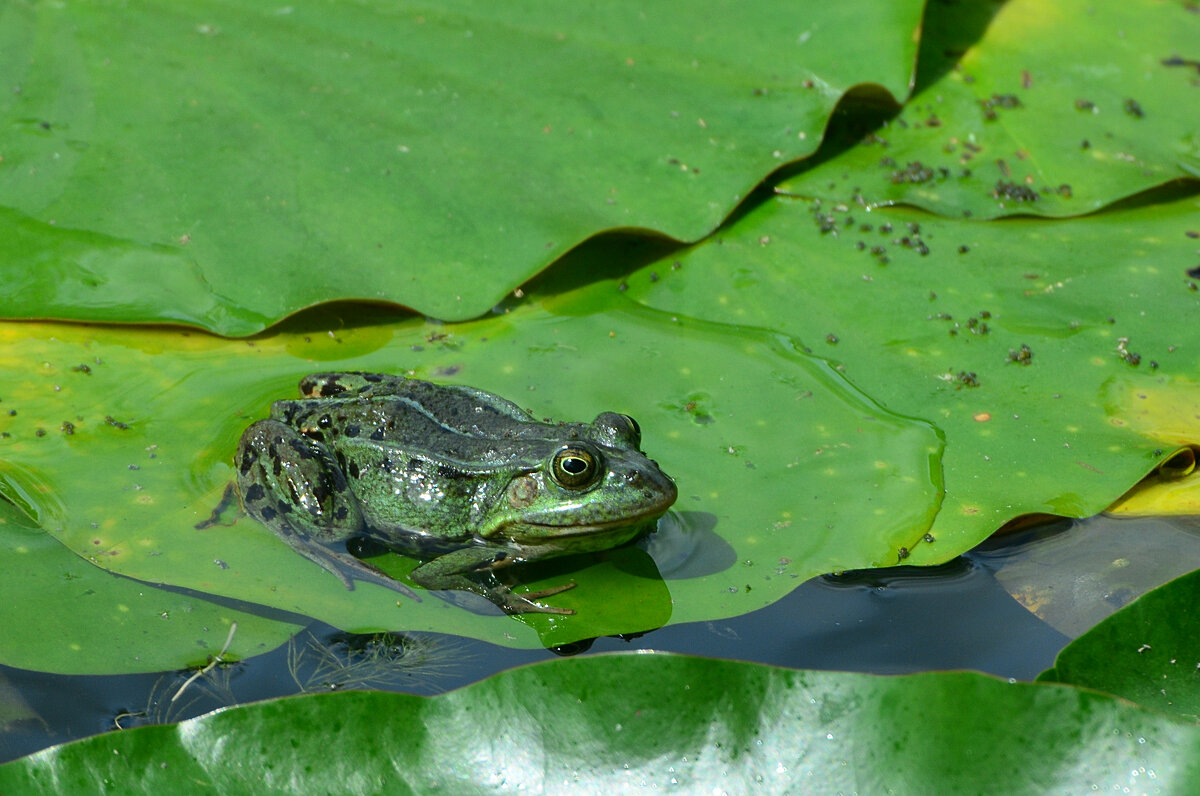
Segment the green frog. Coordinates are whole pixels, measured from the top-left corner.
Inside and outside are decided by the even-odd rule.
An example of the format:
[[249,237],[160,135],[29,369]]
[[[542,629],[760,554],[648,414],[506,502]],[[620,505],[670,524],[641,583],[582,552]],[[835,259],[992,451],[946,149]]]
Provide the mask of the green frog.
[[632,417],[604,411],[590,423],[541,422],[511,402],[481,390],[383,374],[344,372],[313,374],[299,382],[303,399],[274,402],[269,419],[256,421],[243,433],[236,456],[237,482],[244,509],[301,554],[338,576],[349,590],[354,579],[378,583],[418,599],[406,586],[363,561],[326,545],[362,536],[422,561],[409,576],[424,588],[465,590],[482,595],[508,613],[573,613],[537,601],[575,586],[570,584],[537,592],[513,593],[495,572],[518,563],[613,548],[634,539],[678,497],[674,481],[640,451],[640,429]]

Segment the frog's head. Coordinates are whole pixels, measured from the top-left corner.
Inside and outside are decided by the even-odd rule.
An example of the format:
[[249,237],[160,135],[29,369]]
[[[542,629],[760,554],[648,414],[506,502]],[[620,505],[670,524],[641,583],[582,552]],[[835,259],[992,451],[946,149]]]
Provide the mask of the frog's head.
[[591,425],[577,425],[561,443],[546,446],[548,453],[540,464],[517,474],[508,482],[503,499],[498,501],[486,536],[505,536],[522,544],[561,543],[581,552],[599,546],[587,544],[625,528],[634,528],[663,514],[677,499],[677,489],[671,478],[639,450],[641,432],[633,418],[613,413],[603,413]]

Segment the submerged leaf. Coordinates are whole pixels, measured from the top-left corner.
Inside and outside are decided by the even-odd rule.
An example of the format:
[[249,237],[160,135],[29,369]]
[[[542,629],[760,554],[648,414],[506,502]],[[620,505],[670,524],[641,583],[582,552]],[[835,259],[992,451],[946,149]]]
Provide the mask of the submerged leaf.
[[1200,569],[1149,592],[1062,649],[1053,667],[1040,675],[1038,681],[1064,683],[1104,691],[1194,723],[1200,722],[1200,630],[1196,618],[1195,606],[1200,598]]

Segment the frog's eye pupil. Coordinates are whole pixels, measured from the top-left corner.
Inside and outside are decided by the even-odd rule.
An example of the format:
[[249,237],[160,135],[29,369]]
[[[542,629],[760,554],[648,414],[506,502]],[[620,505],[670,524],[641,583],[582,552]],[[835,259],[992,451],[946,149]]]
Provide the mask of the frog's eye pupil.
[[589,452],[580,448],[564,448],[555,455],[552,468],[554,479],[562,486],[576,489],[586,487],[592,483],[598,470],[595,457]]

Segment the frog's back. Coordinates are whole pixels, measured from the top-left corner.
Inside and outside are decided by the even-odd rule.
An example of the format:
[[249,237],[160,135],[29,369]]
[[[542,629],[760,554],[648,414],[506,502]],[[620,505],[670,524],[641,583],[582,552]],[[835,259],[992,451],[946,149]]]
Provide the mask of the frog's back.
[[555,424],[538,421],[517,405],[495,395],[466,386],[444,385],[382,374],[354,373],[325,373],[305,377],[300,386],[307,399],[277,402],[274,414],[336,446],[365,450],[382,445],[407,455],[461,465],[465,471],[496,468],[545,457],[564,432],[569,437],[575,424]]
[[414,410],[425,414],[459,433],[482,436],[531,424],[543,426],[527,412],[512,402],[491,393],[461,385],[444,385],[392,375],[357,372],[313,373],[300,381],[300,391],[307,398],[328,398],[374,400],[396,399],[395,407],[405,403]]

